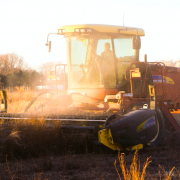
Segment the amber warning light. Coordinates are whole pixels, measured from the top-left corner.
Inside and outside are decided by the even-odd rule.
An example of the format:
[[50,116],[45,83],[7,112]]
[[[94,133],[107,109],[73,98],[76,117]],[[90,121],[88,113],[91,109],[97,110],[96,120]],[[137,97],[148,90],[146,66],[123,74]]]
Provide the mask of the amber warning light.
[[64,29],[58,29],[57,32],[57,34],[63,34],[67,31]]

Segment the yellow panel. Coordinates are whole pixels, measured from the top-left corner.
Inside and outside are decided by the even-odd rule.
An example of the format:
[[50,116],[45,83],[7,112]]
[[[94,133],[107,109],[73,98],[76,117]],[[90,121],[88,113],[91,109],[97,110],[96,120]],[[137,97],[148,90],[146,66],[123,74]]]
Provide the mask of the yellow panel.
[[99,142],[112,149],[113,150],[121,150],[125,149],[130,151],[131,150],[136,150],[143,149],[143,144],[139,144],[135,146],[132,146],[124,148],[119,144],[118,143],[114,143],[112,137],[110,128],[109,130],[107,129],[102,129],[104,130],[100,130],[98,133],[98,136]]
[[105,129],[102,130],[101,129],[98,133],[98,136],[99,142],[112,149],[113,150],[122,150],[122,146],[120,144],[116,143],[114,143],[112,137],[110,129],[109,130]]
[[80,25],[71,25],[63,26],[57,29],[65,29],[67,33],[68,32],[74,32],[74,29],[77,28],[90,28],[99,32],[110,33],[118,33],[118,30],[120,30],[120,33],[123,34],[127,34],[136,35],[138,31],[138,35],[140,36],[144,36],[145,35],[144,30],[140,28],[130,27],[120,26],[106,25],[90,24],[82,24]]
[[2,99],[3,97],[3,92],[1,90],[0,95]]
[[127,150],[136,150],[143,149],[143,144],[137,144],[139,145],[134,146],[129,149],[128,147]]
[[132,150],[136,150],[143,149],[143,144],[139,144],[137,145],[132,147]]

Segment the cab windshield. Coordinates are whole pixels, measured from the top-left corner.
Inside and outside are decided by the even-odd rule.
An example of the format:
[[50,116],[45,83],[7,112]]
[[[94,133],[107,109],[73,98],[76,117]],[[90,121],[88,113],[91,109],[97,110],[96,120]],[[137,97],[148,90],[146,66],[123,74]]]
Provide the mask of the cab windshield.
[[125,73],[120,70],[125,69],[130,62],[133,61],[133,52],[131,42],[132,44],[132,37],[126,36],[113,37],[110,35],[95,34],[91,35],[79,35],[77,34],[73,36],[66,37],[67,50],[68,64],[68,79],[69,85],[68,83],[69,88],[101,88],[112,89],[116,88],[118,84],[121,84]]

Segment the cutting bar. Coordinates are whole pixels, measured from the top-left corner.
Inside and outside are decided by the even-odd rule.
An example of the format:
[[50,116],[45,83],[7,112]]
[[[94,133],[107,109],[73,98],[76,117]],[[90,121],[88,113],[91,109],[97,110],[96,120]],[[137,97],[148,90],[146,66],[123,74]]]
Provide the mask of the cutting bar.
[[[58,121],[67,121],[71,122],[69,121],[76,122],[83,122],[87,120],[89,122],[99,122],[101,123],[107,121],[105,120],[101,119],[103,120],[89,119],[63,119],[49,118],[43,118],[44,119],[42,120],[51,121],[55,120]],[[30,120],[33,118],[31,117],[0,117],[0,119],[9,120]],[[41,120],[42,118],[40,117],[37,118],[36,116],[34,119],[39,120]]]

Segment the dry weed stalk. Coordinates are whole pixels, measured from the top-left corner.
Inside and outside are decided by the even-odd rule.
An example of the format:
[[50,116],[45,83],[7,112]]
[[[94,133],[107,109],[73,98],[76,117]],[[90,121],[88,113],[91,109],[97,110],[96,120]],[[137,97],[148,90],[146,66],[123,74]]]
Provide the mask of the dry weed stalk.
[[[162,166],[159,165],[159,166],[163,172],[165,180],[171,180],[172,178],[172,176],[174,176],[173,172],[175,169],[175,167],[172,168],[170,172],[169,170],[169,173],[166,171],[165,170]],[[180,175],[178,171],[177,171],[179,175]]]
[[[151,161],[149,161],[150,157],[148,158],[147,159],[143,167],[142,171],[141,173],[140,166],[140,161],[138,159],[138,151],[135,151],[133,159],[129,170],[126,166],[126,164],[124,160],[124,153],[120,153],[120,150],[118,153],[118,157],[120,165],[121,170],[124,178],[124,180],[144,180],[146,173],[146,169],[148,165]],[[121,176],[116,166],[116,161],[115,159],[114,165],[118,175],[119,179],[121,180]]]
[[11,176],[11,180],[13,180],[15,177],[16,173],[18,169],[17,167],[16,170],[14,174],[12,173],[14,172],[11,172],[8,162],[7,158],[7,154],[6,157],[6,163],[9,174]]

